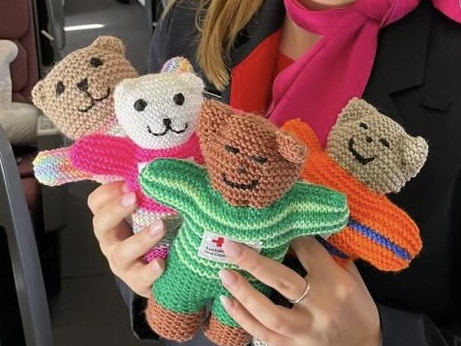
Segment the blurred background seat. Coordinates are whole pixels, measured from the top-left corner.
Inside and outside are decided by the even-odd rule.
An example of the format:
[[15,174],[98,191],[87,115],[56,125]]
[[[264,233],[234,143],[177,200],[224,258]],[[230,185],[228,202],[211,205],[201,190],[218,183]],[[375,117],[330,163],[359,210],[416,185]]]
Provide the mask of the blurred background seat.
[[2,275],[0,282],[0,345],[29,346],[53,346],[53,339],[50,318],[41,267],[33,228],[14,154],[6,134],[0,125],[0,241],[3,245],[0,251],[0,271]]
[[[36,82],[45,74],[48,65],[52,65],[60,56],[60,49],[64,43],[64,37],[62,0],[0,0],[0,40],[8,40],[14,42],[18,48],[18,54],[10,66],[12,87],[12,102],[31,103],[31,91]],[[55,295],[59,292],[60,286],[59,236],[57,230],[63,227],[63,218],[47,217],[43,210],[54,210],[53,215],[62,215],[62,203],[64,190],[52,190],[40,186],[33,175],[32,162],[38,150],[59,146],[62,138],[57,132],[51,137],[48,131],[44,137],[39,132],[41,123],[36,121],[33,125],[38,126],[35,143],[26,145],[20,144],[13,145],[13,151],[20,174],[23,191],[31,217],[37,243],[48,295]],[[0,253],[4,250],[6,245],[0,238]],[[50,200],[53,205],[49,208]]]

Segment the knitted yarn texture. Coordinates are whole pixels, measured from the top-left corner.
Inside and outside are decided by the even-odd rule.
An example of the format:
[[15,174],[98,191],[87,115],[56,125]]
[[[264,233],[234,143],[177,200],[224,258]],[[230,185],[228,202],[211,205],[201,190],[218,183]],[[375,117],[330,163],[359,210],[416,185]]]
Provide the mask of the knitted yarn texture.
[[[158,203],[144,194],[140,188],[138,181],[138,175],[143,166],[153,160],[162,157],[170,157],[194,160],[199,163],[203,162],[198,139],[195,133],[196,122],[203,99],[202,93],[204,86],[202,80],[191,72],[184,72],[184,58],[178,58],[182,66],[180,71],[162,72],[124,80],[117,85],[114,94],[114,102],[117,119],[128,137],[119,137],[101,134],[95,134],[81,138],[71,148],[70,156],[73,165],[81,170],[94,174],[113,175],[122,177],[130,190],[137,194],[138,207],[132,216],[133,232],[138,232],[156,219],[170,217],[175,211]],[[166,257],[168,244],[166,241],[163,245],[161,258]],[[150,259],[157,256],[151,252],[145,258]]]
[[[75,51],[69,54],[53,68],[45,78],[37,83],[32,91],[33,103],[41,109],[45,115],[51,119],[59,130],[69,137],[76,140],[85,135],[96,133],[102,133],[116,135],[124,135],[116,120],[114,109],[113,93],[116,85],[125,78],[132,78],[137,76],[137,72],[124,55],[125,48],[119,39],[109,36],[101,36],[87,47]],[[119,177],[100,176],[78,170],[70,163],[68,148],[62,148],[54,150],[43,151],[39,153],[34,161],[34,172],[37,179],[44,185],[55,186],[70,182],[89,179],[101,182],[106,182],[119,179]]]
[[[340,230],[347,224],[348,211],[344,195],[321,186],[300,182],[298,178],[306,156],[306,148],[294,138],[281,132],[266,120],[251,114],[234,114],[228,106],[215,101],[206,101],[199,117],[198,132],[206,168],[190,162],[171,159],[158,159],[146,166],[140,174],[140,183],[145,193],[162,203],[178,211],[185,221],[173,243],[164,274],[154,283],[153,296],[145,313],[150,325],[161,337],[182,341],[192,337],[201,324],[201,316],[207,303],[212,301],[211,315],[205,324],[205,334],[217,345],[243,345],[251,339],[225,311],[219,300],[220,295],[229,295],[218,277],[219,270],[225,268],[239,269],[226,259],[221,246],[229,238],[256,248],[262,254],[278,261],[282,260],[292,239],[302,235],[329,234]],[[255,288],[267,295],[268,288],[243,271],[243,274]],[[186,320],[189,330],[185,332],[182,325]]]
[[[344,230],[329,237],[328,242],[323,242],[332,253],[340,258],[362,259],[383,271],[398,271],[408,267],[412,259],[420,252],[422,245],[418,227],[406,213],[395,205],[385,196],[383,191],[398,191],[409,178],[416,175],[424,162],[427,154],[427,144],[420,138],[413,138],[391,119],[381,114],[373,107],[362,100],[353,99],[343,110],[328,139],[326,152],[322,149],[314,132],[307,124],[299,120],[290,120],[283,125],[282,129],[294,135],[308,146],[310,154],[301,175],[304,180],[314,183],[321,184],[346,194],[350,212],[350,218],[347,226]],[[406,157],[406,165],[401,165],[402,157]],[[410,162],[414,162],[412,170],[408,168]],[[369,170],[370,178],[365,174]]]
[[123,44],[119,39],[109,36],[101,36],[87,47],[74,51],[67,56],[51,70],[44,80],[38,82],[32,90],[33,103],[42,110],[45,115],[51,119],[58,129],[68,137],[75,140],[91,133],[111,133],[109,126],[116,126],[113,102],[113,93],[116,85],[125,78],[134,78],[138,76],[137,72],[124,56],[125,49]]

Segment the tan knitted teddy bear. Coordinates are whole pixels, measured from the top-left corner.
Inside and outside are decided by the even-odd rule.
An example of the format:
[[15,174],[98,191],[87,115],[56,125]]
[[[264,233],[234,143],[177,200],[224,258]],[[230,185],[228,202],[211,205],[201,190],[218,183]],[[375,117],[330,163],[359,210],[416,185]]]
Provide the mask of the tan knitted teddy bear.
[[[124,134],[116,120],[114,109],[113,93],[116,85],[121,81],[127,78],[134,78],[139,75],[124,55],[125,49],[123,43],[117,38],[109,36],[101,36],[88,46],[72,52],[56,65],[45,78],[36,84],[32,92],[34,104],[39,107],[67,137],[75,140],[92,133],[101,133],[117,135]],[[36,177],[41,183],[52,186],[79,180],[92,179],[103,182],[107,178],[103,177],[98,178],[75,169],[70,162],[67,148],[41,152],[34,161],[34,169]]]
[[346,194],[351,212],[350,220],[345,230],[333,235],[328,239],[328,243],[334,246],[331,251],[336,257],[346,259],[362,259],[383,271],[398,271],[408,267],[410,263],[421,250],[422,244],[418,227],[409,215],[395,205],[386,197],[386,193],[397,193],[412,178],[417,175],[424,164],[428,154],[428,145],[422,137],[412,137],[395,121],[381,113],[371,105],[362,99],[353,98],[341,112],[336,123],[330,132],[325,151],[321,146],[314,132],[309,125],[298,120],[291,120],[284,124],[282,129],[293,134],[308,146],[310,153],[305,167],[301,175],[307,181],[327,186]]

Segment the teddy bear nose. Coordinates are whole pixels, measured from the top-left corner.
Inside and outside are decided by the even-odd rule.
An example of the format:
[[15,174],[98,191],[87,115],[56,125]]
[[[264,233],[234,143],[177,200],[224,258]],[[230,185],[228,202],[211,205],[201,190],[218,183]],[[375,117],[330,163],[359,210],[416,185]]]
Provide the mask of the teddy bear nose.
[[366,138],[366,142],[369,143],[370,143],[374,140],[370,137],[368,135]]
[[84,91],[84,92],[88,90],[88,79],[86,78],[77,83],[77,88],[82,91]]
[[240,174],[247,174],[247,169],[245,167],[241,166],[240,165],[237,169],[237,173]]
[[166,118],[164,119],[163,120],[163,124],[168,127],[171,125],[171,119],[167,118]]

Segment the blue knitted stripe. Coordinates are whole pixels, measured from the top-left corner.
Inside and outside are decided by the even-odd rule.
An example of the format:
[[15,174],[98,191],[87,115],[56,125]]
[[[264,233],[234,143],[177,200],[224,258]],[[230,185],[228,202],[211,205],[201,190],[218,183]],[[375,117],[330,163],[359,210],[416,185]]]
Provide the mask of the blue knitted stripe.
[[378,233],[372,229],[365,226],[351,219],[347,222],[349,227],[354,230],[373,241],[379,245],[393,252],[397,256],[405,260],[411,260],[412,256],[404,249],[382,235]]
[[315,237],[326,249],[331,255],[342,259],[347,259],[350,257],[335,247],[322,237],[317,235]]

